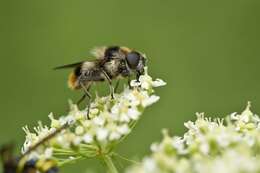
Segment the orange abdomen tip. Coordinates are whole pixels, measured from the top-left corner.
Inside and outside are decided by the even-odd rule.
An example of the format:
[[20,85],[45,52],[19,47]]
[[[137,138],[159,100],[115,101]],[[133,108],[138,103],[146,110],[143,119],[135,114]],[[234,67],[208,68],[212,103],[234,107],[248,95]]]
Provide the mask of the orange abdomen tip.
[[71,72],[69,75],[68,82],[68,86],[69,88],[75,90],[73,89],[77,89],[78,85],[77,84],[77,77],[74,72]]

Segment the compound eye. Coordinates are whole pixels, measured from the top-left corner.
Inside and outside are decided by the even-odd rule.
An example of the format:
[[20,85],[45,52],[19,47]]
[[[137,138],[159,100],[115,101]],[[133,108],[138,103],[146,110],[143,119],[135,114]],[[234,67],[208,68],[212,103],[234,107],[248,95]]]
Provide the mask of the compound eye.
[[140,54],[136,52],[131,52],[126,55],[126,59],[128,64],[131,69],[134,69],[138,66],[140,58]]

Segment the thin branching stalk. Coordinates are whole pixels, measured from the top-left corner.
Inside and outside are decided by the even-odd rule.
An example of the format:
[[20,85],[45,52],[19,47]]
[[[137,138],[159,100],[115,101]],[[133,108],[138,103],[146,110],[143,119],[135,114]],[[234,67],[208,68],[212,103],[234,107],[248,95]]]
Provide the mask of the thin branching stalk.
[[102,158],[107,168],[108,172],[109,173],[118,173],[118,171],[115,166],[113,162],[111,157],[108,155],[104,155]]

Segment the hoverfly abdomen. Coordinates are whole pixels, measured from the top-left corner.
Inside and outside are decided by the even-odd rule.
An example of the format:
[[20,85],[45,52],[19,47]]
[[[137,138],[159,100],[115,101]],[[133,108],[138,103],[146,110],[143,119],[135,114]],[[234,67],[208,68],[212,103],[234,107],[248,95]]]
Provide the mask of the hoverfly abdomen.
[[59,171],[58,166],[57,168],[56,162],[53,161],[53,160],[47,159],[49,160],[37,160],[35,166],[37,169],[38,170],[41,172],[46,173],[58,173]]
[[103,74],[102,76],[102,71],[99,69],[92,69],[94,70],[84,71],[82,74],[81,80],[88,82],[86,81],[93,81],[91,82],[98,81],[103,81],[104,79]]
[[73,90],[77,89],[81,89],[79,87],[78,80],[78,76],[74,73],[76,72],[72,72],[69,74],[68,81],[68,87]]
[[36,173],[36,168],[37,170],[36,165],[36,163],[37,161],[33,159],[29,160],[24,164],[22,168],[20,168],[18,169],[22,171],[19,172],[26,173]]
[[14,157],[13,159],[11,159],[7,161],[3,161],[3,167],[4,173],[16,173],[18,163],[18,159],[17,161]]
[[12,152],[13,149],[11,147],[13,146],[5,146],[1,148],[1,153],[3,168],[3,173],[36,173],[39,171],[43,173],[57,173],[58,171],[58,169],[55,161],[51,160],[44,160],[32,159],[25,161],[24,158],[19,157],[15,157]]
[[74,72],[77,77],[79,77],[81,74],[81,66],[79,66],[75,68]]

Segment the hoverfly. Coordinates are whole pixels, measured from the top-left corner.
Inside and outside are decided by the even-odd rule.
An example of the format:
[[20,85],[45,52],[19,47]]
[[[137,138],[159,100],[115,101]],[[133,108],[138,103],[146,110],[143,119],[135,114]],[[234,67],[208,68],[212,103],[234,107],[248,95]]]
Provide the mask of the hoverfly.
[[73,68],[74,70],[70,73],[68,81],[68,86],[73,90],[83,89],[84,94],[81,98],[77,103],[78,105],[82,101],[87,97],[89,98],[88,110],[90,105],[91,99],[91,95],[89,92],[91,85],[95,82],[107,81],[109,85],[110,89],[111,98],[114,98],[114,93],[118,85],[119,79],[116,85],[115,90],[112,84],[112,80],[122,78],[128,78],[128,83],[130,82],[130,78],[134,73],[138,81],[140,75],[144,74],[144,68],[146,63],[146,59],[144,55],[137,51],[130,49],[126,47],[114,46],[104,47],[94,49],[92,53],[96,59],[89,61],[84,61],[76,63],[60,66],[53,69]]

